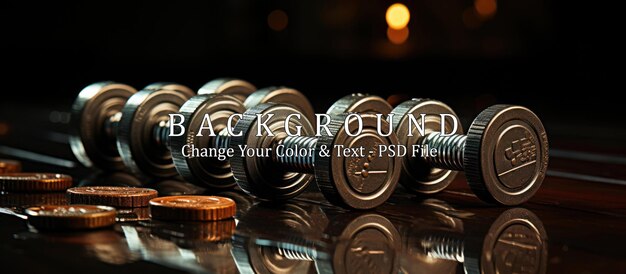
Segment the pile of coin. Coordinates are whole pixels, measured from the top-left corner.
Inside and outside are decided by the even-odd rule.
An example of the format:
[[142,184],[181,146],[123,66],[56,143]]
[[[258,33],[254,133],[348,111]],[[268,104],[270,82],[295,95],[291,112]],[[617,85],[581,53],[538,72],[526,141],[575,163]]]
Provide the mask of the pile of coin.
[[[30,194],[47,194],[66,193],[69,204],[53,203],[49,201],[19,201],[23,204],[33,203],[42,205],[27,208],[23,211],[28,217],[29,223],[37,229],[47,231],[60,231],[93,229],[107,227],[112,225],[119,221],[133,221],[149,219],[151,211],[154,219],[185,221],[213,221],[227,219],[232,219],[236,211],[236,206],[234,201],[228,198],[213,196],[173,196],[157,198],[158,193],[155,189],[133,187],[113,186],[92,186],[72,187],[73,183],[71,176],[62,174],[42,173],[2,173],[0,177],[0,191],[3,197],[20,197],[22,200]],[[19,161],[11,160],[0,160],[0,166],[12,171],[20,171],[21,165]]]

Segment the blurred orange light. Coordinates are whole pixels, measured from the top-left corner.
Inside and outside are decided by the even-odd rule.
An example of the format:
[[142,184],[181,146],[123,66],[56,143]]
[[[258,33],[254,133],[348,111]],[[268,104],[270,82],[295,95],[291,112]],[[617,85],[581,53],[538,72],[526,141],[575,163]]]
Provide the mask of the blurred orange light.
[[9,132],[10,128],[10,127],[7,123],[1,122],[0,123],[0,135],[5,135]]
[[474,5],[474,7],[478,15],[484,18],[492,17],[496,12],[497,10],[497,4],[496,0],[475,0]]
[[406,27],[410,20],[410,13],[407,7],[403,4],[399,3],[395,3],[388,8],[386,12],[386,20],[389,27],[396,30],[400,30]]
[[397,30],[390,27],[387,30],[387,36],[390,42],[394,44],[403,44],[408,39],[409,35],[409,31],[408,27],[407,27]]
[[270,28],[275,31],[281,31],[285,29],[287,27],[288,23],[288,17],[286,13],[282,10],[278,9],[273,11],[268,15],[267,21]]

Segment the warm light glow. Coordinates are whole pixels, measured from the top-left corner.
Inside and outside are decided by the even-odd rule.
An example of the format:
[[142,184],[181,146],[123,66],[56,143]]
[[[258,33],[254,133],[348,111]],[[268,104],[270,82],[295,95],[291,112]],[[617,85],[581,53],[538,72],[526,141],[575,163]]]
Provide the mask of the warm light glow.
[[409,35],[409,31],[408,27],[407,27],[397,30],[389,27],[387,30],[387,36],[390,42],[394,44],[403,44],[408,39]]
[[5,135],[9,132],[9,128],[10,128],[8,124],[3,122],[0,122],[0,135]]
[[278,9],[273,11],[268,15],[267,21],[270,28],[275,31],[281,31],[285,29],[287,27],[288,23],[288,17],[286,13],[282,10]]
[[403,4],[399,3],[395,3],[388,8],[386,12],[386,20],[389,27],[396,30],[400,30],[406,27],[410,20],[410,13],[407,7]]
[[484,18],[492,17],[496,12],[497,8],[497,4],[496,0],[475,0],[474,5],[474,7],[478,15]]

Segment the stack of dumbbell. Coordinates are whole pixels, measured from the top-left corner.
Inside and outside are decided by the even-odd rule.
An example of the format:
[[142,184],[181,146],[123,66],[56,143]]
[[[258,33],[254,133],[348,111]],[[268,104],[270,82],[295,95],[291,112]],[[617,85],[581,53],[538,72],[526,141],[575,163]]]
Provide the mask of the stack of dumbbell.
[[[545,175],[548,159],[548,144],[545,130],[539,118],[527,108],[510,105],[494,105],[480,112],[465,135],[442,114],[458,118],[453,110],[443,102],[427,99],[414,99],[403,102],[394,108],[382,98],[373,95],[353,94],[345,96],[328,108],[325,116],[316,115],[310,101],[297,90],[284,87],[271,87],[257,90],[251,83],[237,79],[217,79],[206,84],[196,93],[189,88],[176,83],[155,83],[139,91],[125,84],[110,82],[95,83],[82,90],[73,105],[71,121],[71,147],[78,160],[86,166],[109,170],[128,170],[140,176],[157,177],[181,176],[186,181],[213,190],[222,190],[238,186],[247,193],[263,200],[285,200],[298,196],[314,181],[326,199],[333,204],[350,209],[371,209],[383,204],[395,190],[399,181],[406,190],[417,193],[436,193],[447,187],[460,171],[464,171],[469,186],[480,199],[494,204],[517,205],[530,199],[539,188]],[[209,149],[221,151],[242,148],[273,151],[269,157],[249,157],[236,153],[223,157],[190,157],[194,149]],[[400,157],[375,150],[380,146],[417,145],[438,152],[432,156],[409,155]],[[274,152],[278,146],[314,152],[304,155],[279,155]],[[336,150],[364,148],[365,155],[349,157]],[[331,157],[318,157],[321,148],[330,148]],[[381,135],[379,128],[394,130]],[[456,134],[442,134],[455,128]],[[327,130],[317,131],[322,123]],[[169,132],[178,127],[180,132]]]

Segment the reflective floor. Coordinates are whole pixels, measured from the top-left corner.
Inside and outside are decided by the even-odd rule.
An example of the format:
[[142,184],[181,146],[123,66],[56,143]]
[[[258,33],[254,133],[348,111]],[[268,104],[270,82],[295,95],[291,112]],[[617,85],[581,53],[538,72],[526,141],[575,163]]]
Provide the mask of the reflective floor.
[[[110,229],[72,233],[41,233],[28,226],[22,213],[24,208],[39,204],[66,204],[64,193],[34,194],[2,194],[0,200],[3,209],[0,218],[1,263],[30,271],[44,270],[48,273],[76,271],[131,273],[139,270],[160,273],[190,272],[225,273],[381,273],[540,273],[546,272],[591,273],[625,269],[626,263],[621,252],[626,221],[623,217],[532,203],[516,208],[501,208],[484,205],[471,196],[453,191],[425,199],[419,199],[400,191],[385,205],[374,211],[359,212],[347,211],[328,205],[317,192],[309,192],[290,203],[272,204],[256,201],[240,191],[230,191],[219,194],[234,199],[238,205],[237,219],[217,222],[172,223],[148,220],[147,209],[122,210],[118,216],[119,223]],[[183,182],[168,180],[150,184],[162,194],[197,194],[204,190]],[[128,174],[109,174],[81,181],[82,186],[105,181],[115,185],[132,185],[138,180]]]

